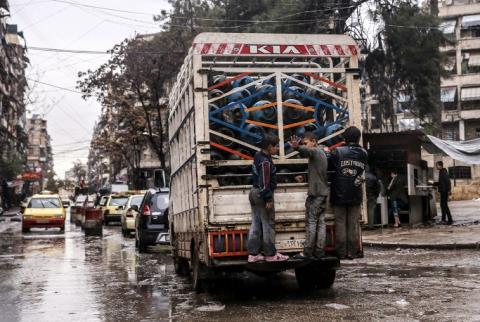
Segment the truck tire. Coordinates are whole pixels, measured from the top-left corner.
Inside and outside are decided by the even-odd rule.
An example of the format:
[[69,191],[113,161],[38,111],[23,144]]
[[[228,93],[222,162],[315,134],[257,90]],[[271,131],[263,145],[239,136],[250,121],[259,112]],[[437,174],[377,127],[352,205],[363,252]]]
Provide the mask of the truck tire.
[[191,260],[192,274],[192,286],[194,291],[200,294],[203,290],[203,272],[204,268],[202,263],[200,261],[199,254],[198,250],[193,247],[192,248]]
[[299,286],[302,290],[309,291],[316,289],[327,289],[331,287],[334,283],[336,275],[336,270],[330,268],[326,269],[313,263],[304,267],[296,268],[295,273],[296,279]]
[[179,275],[180,276],[188,276],[190,272],[190,269],[188,261],[184,258],[179,257],[175,255],[174,254],[173,258],[175,273]]

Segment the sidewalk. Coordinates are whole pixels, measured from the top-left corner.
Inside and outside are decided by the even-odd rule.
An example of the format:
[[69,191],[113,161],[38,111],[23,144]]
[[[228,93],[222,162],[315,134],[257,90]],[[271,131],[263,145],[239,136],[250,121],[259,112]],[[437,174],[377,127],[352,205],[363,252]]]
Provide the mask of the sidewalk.
[[[363,232],[363,244],[366,246],[385,247],[394,248],[398,247],[409,248],[451,249],[480,249],[480,201],[455,201],[449,203],[453,218],[454,224],[450,226],[436,224],[436,225],[426,227],[410,228],[404,227],[396,229],[392,228],[386,228]],[[439,208],[438,210],[438,214],[436,218],[437,223],[441,217]]]

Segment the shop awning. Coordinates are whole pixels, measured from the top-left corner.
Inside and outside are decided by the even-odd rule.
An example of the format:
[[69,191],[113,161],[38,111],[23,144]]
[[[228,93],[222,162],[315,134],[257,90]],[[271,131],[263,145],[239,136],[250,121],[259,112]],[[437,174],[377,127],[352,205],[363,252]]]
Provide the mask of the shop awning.
[[441,88],[441,102],[444,103],[448,103],[455,102],[455,98],[457,89],[456,87],[444,87],[446,88]]
[[462,18],[462,27],[464,28],[468,28],[480,25],[480,15],[467,15]]
[[468,62],[468,65],[471,66],[480,66],[480,55],[470,55]]
[[480,164],[480,138],[472,140],[466,141],[460,141],[442,140],[436,137],[427,134],[427,137],[434,145],[452,158],[456,160],[464,162],[468,164]]
[[440,24],[440,30],[445,34],[453,34],[455,31],[455,29],[457,21],[455,20],[446,20]]
[[480,100],[480,87],[468,87],[466,88],[462,88],[461,93],[461,101],[469,101]]

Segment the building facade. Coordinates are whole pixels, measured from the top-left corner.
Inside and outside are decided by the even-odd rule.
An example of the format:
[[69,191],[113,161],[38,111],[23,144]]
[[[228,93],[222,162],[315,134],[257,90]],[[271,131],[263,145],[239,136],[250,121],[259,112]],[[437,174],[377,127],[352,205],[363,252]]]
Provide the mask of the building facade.
[[[0,160],[2,167],[2,175],[9,176],[17,175],[21,171],[25,161],[28,139],[26,131],[26,117],[25,94],[27,87],[27,82],[25,76],[25,70],[29,62],[26,53],[25,41],[23,38],[23,33],[18,32],[16,25],[6,23],[10,18],[8,1],[2,0],[0,3],[0,34],[2,43],[0,47]],[[9,171],[4,171],[9,167]]]
[[27,168],[28,173],[34,173],[41,174],[41,177],[45,180],[53,170],[53,159],[51,143],[51,139],[47,129],[47,121],[38,115],[34,115],[29,119],[27,120],[28,138]]
[[[448,55],[448,63],[446,67],[450,75],[442,80],[441,84],[442,118],[442,138],[452,140],[468,140],[480,138],[480,0],[441,0],[439,4],[439,16],[443,21],[441,28],[443,32],[454,40],[454,44],[440,49]],[[434,161],[442,160],[449,169],[452,177],[466,183],[473,179],[480,179],[480,166],[470,166],[454,160],[448,157],[435,156],[428,159],[429,163],[433,165]]]

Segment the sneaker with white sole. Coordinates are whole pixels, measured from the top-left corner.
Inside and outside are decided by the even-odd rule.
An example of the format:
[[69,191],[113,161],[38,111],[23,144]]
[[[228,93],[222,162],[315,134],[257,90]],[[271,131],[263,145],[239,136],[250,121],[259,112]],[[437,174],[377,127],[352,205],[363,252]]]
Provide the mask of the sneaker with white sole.
[[258,254],[256,255],[249,255],[248,258],[248,262],[251,263],[263,261],[265,260],[265,258],[262,254]]
[[267,262],[276,262],[285,261],[289,259],[289,256],[281,254],[282,253],[276,253],[275,255],[271,256],[264,257]]

